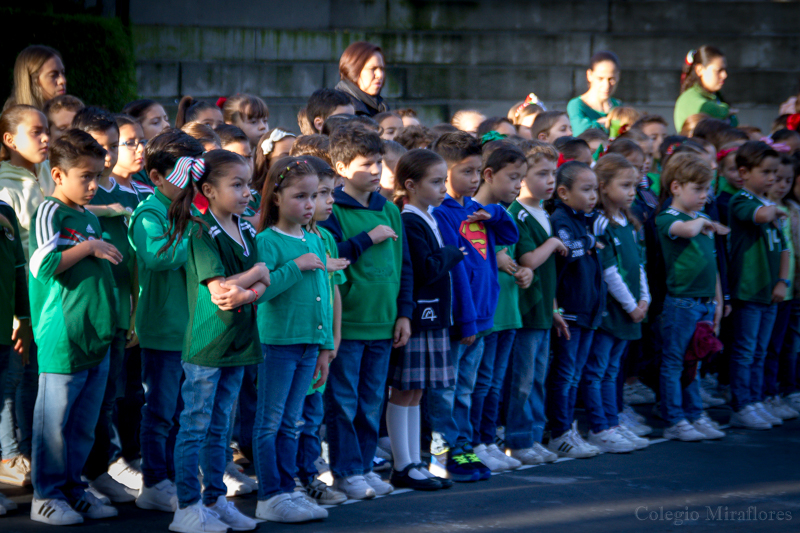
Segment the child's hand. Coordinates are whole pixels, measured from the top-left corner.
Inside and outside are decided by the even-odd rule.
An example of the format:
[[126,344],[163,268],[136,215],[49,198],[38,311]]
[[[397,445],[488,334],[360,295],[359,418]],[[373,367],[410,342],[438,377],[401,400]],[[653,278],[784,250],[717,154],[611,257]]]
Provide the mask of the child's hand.
[[637,306],[634,310],[629,313],[629,315],[634,323],[640,323],[645,317],[645,311],[641,307]]
[[395,231],[391,227],[384,225],[379,225],[369,232],[368,233],[374,244],[378,244],[390,238],[396,241],[398,237]]
[[504,248],[496,253],[496,257],[498,268],[498,270],[506,273],[513,276],[517,271],[519,267],[515,261],[509,256],[507,252],[508,248]]
[[772,296],[772,304],[776,303],[783,302],[785,298],[787,290],[787,286],[785,282],[781,281],[776,283],[773,289]]
[[329,371],[329,365],[333,357],[335,357],[333,350],[320,350],[313,374],[314,377],[320,376],[317,380],[313,382],[313,388],[316,389],[322,387],[327,382]]
[[533,278],[533,272],[530,268],[524,267],[520,267],[514,275],[516,280],[516,284],[522,289],[527,289],[532,282]]
[[731,313],[732,311],[732,305],[728,304],[725,304],[724,306],[723,317],[727,318]]
[[333,272],[343,270],[350,265],[350,261],[345,258],[338,258],[326,257],[326,268],[328,272]]
[[300,271],[304,271],[321,269],[325,269],[325,266],[316,254],[308,252],[299,257],[294,260]]
[[644,300],[640,300],[638,304],[638,307],[642,309],[646,316],[648,309],[649,311],[649,304],[648,302]]
[[465,346],[469,346],[473,344],[476,340],[476,336],[472,334],[472,336],[462,338],[460,341],[460,344]]
[[105,210],[106,214],[103,216],[109,217],[124,216],[130,219],[132,212],[127,208],[126,208],[119,203],[116,203],[105,206]]
[[730,228],[722,224],[717,222],[713,222],[714,229],[717,234],[723,236],[727,235],[731,232]]
[[12,234],[10,235],[15,237],[14,228],[12,224],[9,219],[4,216],[0,214],[0,227],[5,228]]
[[486,211],[482,209],[476,211],[467,217],[466,222],[471,223],[478,222],[491,219],[491,215]]
[[126,336],[127,342],[125,348],[131,348],[136,346],[139,344],[139,340],[132,326],[128,332]]
[[264,262],[258,262],[253,268],[258,268],[261,275],[261,281],[268,287],[270,284],[270,272],[268,268]]
[[568,325],[560,313],[554,311],[553,320],[553,324],[556,330],[558,337],[563,337],[567,340],[571,340],[571,336]]
[[721,322],[723,315],[723,306],[719,305],[716,305],[714,315],[714,324],[713,322],[714,334],[719,337],[720,331]]
[[239,286],[234,284],[228,285],[224,280],[218,284],[222,289],[228,289],[227,291],[217,294],[211,292],[211,301],[223,311],[230,311],[248,303],[252,303],[256,297],[254,291],[246,290]]
[[12,331],[12,342],[14,342],[13,350],[22,357],[22,362],[23,366],[28,364],[29,360],[29,348],[32,338],[31,322],[29,318],[18,319],[19,324],[17,328]]
[[602,250],[606,247],[605,246],[598,238],[595,242],[595,246],[598,250]]
[[462,253],[464,256],[468,256],[468,250],[467,252],[466,247],[462,246],[463,247],[459,247],[459,249]]
[[102,240],[90,240],[88,241],[84,241],[83,245],[88,246],[91,250],[89,255],[91,255],[101,259],[105,259],[115,265],[120,263],[124,258],[117,248],[110,243]]
[[569,252],[565,244],[559,239],[555,237],[551,237],[547,240],[553,241],[555,247],[554,252],[559,254],[565,257],[567,256]]
[[393,348],[399,348],[406,345],[411,335],[411,331],[410,320],[406,317],[399,317],[396,321],[393,338]]

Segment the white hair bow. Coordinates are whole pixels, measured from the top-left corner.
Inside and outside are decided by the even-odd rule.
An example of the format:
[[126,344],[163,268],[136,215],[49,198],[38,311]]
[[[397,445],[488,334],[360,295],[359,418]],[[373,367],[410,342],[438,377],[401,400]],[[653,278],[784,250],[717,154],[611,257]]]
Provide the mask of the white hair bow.
[[275,128],[269,137],[262,142],[261,147],[263,155],[267,156],[272,152],[274,148],[274,144],[284,138],[289,136],[294,137],[295,135],[291,133],[278,128]]

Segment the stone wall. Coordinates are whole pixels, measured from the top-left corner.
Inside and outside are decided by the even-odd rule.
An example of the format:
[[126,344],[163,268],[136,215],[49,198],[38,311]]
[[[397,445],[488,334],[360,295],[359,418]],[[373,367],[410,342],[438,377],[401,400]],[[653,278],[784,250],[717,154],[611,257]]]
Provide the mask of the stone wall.
[[609,49],[621,56],[622,74],[617,96],[634,106],[670,117],[679,86],[679,71],[688,49],[707,43],[720,47],[728,56],[729,78],[723,93],[740,111],[742,122],[768,128],[781,101],[798,90],[800,40],[797,36],[800,3],[759,1],[477,0],[406,1],[402,0],[294,0],[290,2],[236,0],[237,10],[220,9],[221,3],[208,0],[130,0],[140,94],[172,106],[183,93],[210,99],[240,91],[262,95],[271,107],[271,124],[296,129],[296,112],[315,89],[338,82],[338,58],[348,43],[366,39],[383,46],[389,70],[383,94],[394,107],[413,106],[431,124],[448,119],[459,107],[476,107],[490,114],[505,114],[510,106],[533,90],[550,108],[563,109],[568,99],[585,91],[585,64],[594,51]]

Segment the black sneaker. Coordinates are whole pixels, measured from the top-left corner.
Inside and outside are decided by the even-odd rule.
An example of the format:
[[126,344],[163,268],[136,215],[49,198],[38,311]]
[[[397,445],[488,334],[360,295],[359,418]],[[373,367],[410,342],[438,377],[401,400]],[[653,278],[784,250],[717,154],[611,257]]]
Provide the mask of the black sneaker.
[[474,451],[470,449],[464,453],[470,461],[474,468],[479,474],[478,480],[488,480],[491,476],[491,470],[485,465],[481,462],[479,458],[475,455]]
[[447,472],[447,477],[453,481],[462,482],[474,482],[480,480],[480,474],[465,453],[461,452],[451,455],[449,450],[433,456],[431,464],[435,464]]

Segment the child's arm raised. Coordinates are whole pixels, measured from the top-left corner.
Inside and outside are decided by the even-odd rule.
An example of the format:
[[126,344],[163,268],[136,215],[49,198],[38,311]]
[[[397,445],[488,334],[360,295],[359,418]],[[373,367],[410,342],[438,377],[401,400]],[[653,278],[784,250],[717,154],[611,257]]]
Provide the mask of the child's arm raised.
[[73,266],[86,257],[93,256],[107,260],[116,265],[121,262],[123,258],[121,253],[111,243],[100,240],[90,240],[81,243],[56,255],[60,255],[60,260],[53,274],[60,274]]
[[382,227],[380,225],[369,232],[361,232],[354,236],[348,239],[344,239],[343,231],[334,212],[326,221],[318,223],[334,236],[337,246],[339,257],[348,259],[351,263],[355,263],[358,259],[368,248],[372,246],[375,242],[370,234]]
[[[468,218],[468,222],[479,221],[483,221],[486,226],[491,228],[495,234],[495,243],[501,245],[509,245],[517,243],[519,236],[518,228],[509,214],[503,207],[497,204],[492,204],[483,207],[482,209],[475,212]],[[480,215],[482,210],[489,215],[488,218],[484,215]]]
[[88,205],[84,206],[86,210],[93,213],[98,217],[108,217],[125,216],[129,218],[132,213],[119,203],[113,203],[115,204],[101,205]]
[[672,224],[669,229],[669,236],[690,239],[702,233],[700,232],[710,234],[716,231],[716,226],[710,219],[700,216],[697,217],[697,218],[691,221],[677,221]]
[[552,254],[557,252],[563,256],[568,255],[568,250],[562,241],[555,237],[549,237],[542,245],[531,251],[521,255],[518,262],[522,265],[534,271],[542,265]]

